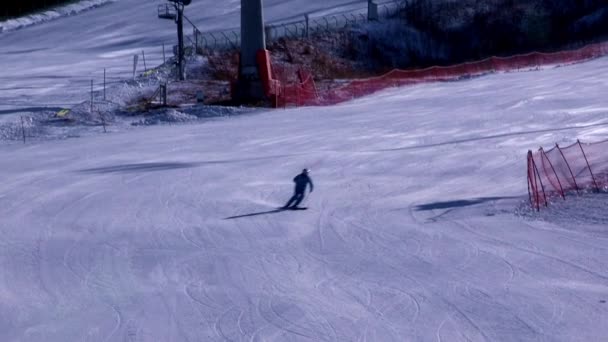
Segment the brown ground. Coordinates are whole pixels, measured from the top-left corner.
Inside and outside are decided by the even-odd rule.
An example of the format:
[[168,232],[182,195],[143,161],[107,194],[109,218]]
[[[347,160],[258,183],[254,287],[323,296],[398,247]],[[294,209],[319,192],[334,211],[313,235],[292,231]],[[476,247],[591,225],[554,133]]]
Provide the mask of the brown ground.
[[[312,73],[314,80],[319,83],[336,79],[345,79],[374,76],[371,71],[367,71],[356,61],[344,57],[348,48],[348,38],[346,32],[330,35],[320,35],[306,39],[297,39],[289,40],[283,39],[270,43],[267,47],[271,54],[273,65],[274,77],[282,81],[293,82],[297,80],[296,71],[300,68]],[[203,55],[207,57],[209,64],[209,70],[208,77],[213,80],[229,82],[237,78],[238,68],[238,51],[233,50],[222,52],[207,52]]]
[[[273,65],[274,77],[284,82],[293,82],[297,80],[296,71],[301,68],[311,73],[318,86],[322,88],[337,79],[347,79],[373,76],[371,71],[367,71],[357,62],[344,57],[348,48],[348,38],[345,32],[331,35],[320,35],[307,39],[287,40],[283,39],[270,43],[267,47],[271,54]],[[230,83],[237,79],[239,54],[235,49],[227,51],[203,51],[203,56],[207,58],[208,64],[203,68],[189,70],[188,74],[191,79],[183,81],[173,81],[168,84],[168,105],[175,107],[187,103],[197,103],[196,92],[202,91],[205,104],[230,104]],[[159,106],[158,99],[152,100],[152,94],[143,94],[141,98],[133,102],[130,106],[131,110],[140,111]]]

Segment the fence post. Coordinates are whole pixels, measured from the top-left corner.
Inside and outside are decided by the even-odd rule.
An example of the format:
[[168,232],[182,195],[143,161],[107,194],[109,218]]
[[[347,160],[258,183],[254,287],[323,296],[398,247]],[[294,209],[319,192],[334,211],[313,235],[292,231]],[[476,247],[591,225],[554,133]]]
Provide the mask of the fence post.
[[[534,188],[538,189],[538,183],[540,183],[543,196],[545,204],[545,206],[548,206],[545,192],[543,183],[538,170],[531,151],[529,151],[528,156],[533,168],[534,177]],[[537,205],[537,209],[540,210],[540,203],[539,205],[540,200],[539,195],[535,194],[536,201]],[[536,190],[535,193],[539,192]]]
[[577,139],[577,142],[582,152],[587,165],[591,175],[596,191],[599,191],[599,187],[597,185],[595,178],[588,162],[588,160],[580,142],[581,141]]
[[[528,191],[529,199],[530,204],[534,207],[534,202],[533,204],[531,189],[530,182],[530,172],[529,167],[528,165],[527,174],[527,187]],[[529,165],[529,161],[528,159],[528,163]]]
[[161,95],[162,99],[161,99],[163,106],[167,106],[167,86],[166,84],[162,84],[160,85],[161,89]]
[[104,97],[104,101],[106,101],[106,68],[104,68],[104,86],[103,91]]
[[144,66],[144,71],[147,72],[146,62],[145,58],[145,54],[144,50],[142,50],[142,54]]
[[[535,176],[534,181],[536,185],[536,187],[538,187],[537,180],[537,178],[539,183],[540,183],[543,196],[545,205],[545,207],[548,205],[545,192],[543,183],[539,173],[535,162],[533,158],[532,160],[532,164],[535,172]],[[540,207],[540,197],[538,196],[537,203],[537,207],[539,211]]]
[[138,54],[134,54],[133,57],[133,79],[135,79],[135,76],[137,68],[138,58]]
[[309,14],[305,14],[305,37],[308,38],[309,36]]
[[536,182],[536,176],[534,172],[532,152],[528,149],[527,162],[528,172],[528,176],[529,188],[531,188],[532,195],[530,197],[530,201],[532,206],[539,211],[538,188]]
[[534,207],[535,207],[535,200],[533,200],[532,191],[534,191],[534,196],[536,196],[536,189],[534,189],[532,185],[533,185],[530,174],[531,172],[531,155],[532,151],[528,150],[527,161],[527,178],[528,192],[530,204]]
[[198,29],[194,28],[195,48],[195,56],[198,52],[198,33],[199,33]]
[[107,133],[106,128],[105,118],[100,110],[99,112],[98,110],[99,115],[101,119],[104,132],[105,133]]
[[162,46],[163,58],[163,64],[166,64],[165,51],[165,45],[163,42]]
[[23,116],[20,116],[21,123],[22,129],[22,134],[23,142],[25,145],[26,141],[26,137],[25,132],[24,121]]
[[90,112],[92,115],[93,111],[93,81],[91,78],[91,97]]
[[576,179],[565,156],[562,151],[558,144],[556,142],[556,147],[560,153],[565,162],[567,166],[573,181],[578,195],[579,192],[579,188],[576,182]]
[[[550,166],[557,180],[560,190],[563,199],[565,199],[565,194],[562,187],[561,182],[559,179],[559,177],[556,172],[551,162],[546,155],[546,154],[542,147],[541,146],[540,151],[541,153],[544,158],[545,159],[540,158],[543,162],[543,169],[544,167],[544,160],[546,159]],[[545,173],[547,173],[546,171],[545,169]]]

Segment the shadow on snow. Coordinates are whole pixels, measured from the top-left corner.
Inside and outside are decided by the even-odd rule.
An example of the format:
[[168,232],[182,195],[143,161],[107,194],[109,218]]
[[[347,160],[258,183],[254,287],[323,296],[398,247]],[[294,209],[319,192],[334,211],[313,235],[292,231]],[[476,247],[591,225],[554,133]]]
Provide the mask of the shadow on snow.
[[518,198],[516,197],[483,197],[479,198],[463,200],[459,200],[440,202],[434,202],[415,206],[416,211],[425,211],[439,209],[448,209],[462,207],[470,206],[486,202],[499,200],[503,199],[507,199]]
[[142,163],[124,164],[86,169],[79,170],[76,172],[89,173],[122,173],[137,172],[158,171],[198,167],[206,165],[227,164],[271,159],[288,157],[292,155],[276,155],[274,156],[268,156],[229,160],[215,160],[199,162],[158,162]]
[[94,168],[81,170],[79,172],[96,173],[111,173],[128,172],[151,171],[160,171],[173,169],[190,168],[198,165],[195,163],[166,162],[164,163],[149,163],[127,164],[105,167]]
[[261,212],[250,213],[241,215],[232,216],[224,218],[225,220],[232,219],[248,217],[256,216],[260,215],[271,214],[277,213],[285,211],[285,209],[277,209],[273,210]]

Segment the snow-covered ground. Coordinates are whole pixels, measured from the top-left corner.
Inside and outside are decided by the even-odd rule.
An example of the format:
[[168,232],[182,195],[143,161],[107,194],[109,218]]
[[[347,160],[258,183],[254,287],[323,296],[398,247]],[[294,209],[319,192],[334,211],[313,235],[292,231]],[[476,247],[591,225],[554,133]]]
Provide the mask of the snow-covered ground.
[[[128,118],[112,122],[107,135],[98,127],[54,127],[81,138],[2,142],[0,153],[0,341],[522,341],[603,341],[608,333],[608,195],[589,194],[554,203],[538,214],[527,205],[525,152],[538,146],[567,145],[578,139],[589,142],[608,139],[608,57],[581,64],[540,71],[491,75],[465,81],[429,84],[393,89],[337,106],[273,110],[230,110],[201,107],[147,117],[144,125],[167,121],[190,123],[174,125],[132,126]],[[104,66],[114,78],[131,74],[131,54],[144,50],[151,61],[159,61],[159,43],[173,41],[174,24],[156,19],[156,1],[119,0],[79,14],[0,34],[0,83],[0,122],[23,111],[42,112],[86,100],[91,75],[100,75]],[[237,26],[239,1],[206,2],[194,0],[188,15],[204,30]],[[267,1],[266,16],[277,20],[310,11],[357,5],[351,1]],[[291,196],[293,176],[305,167],[311,168],[316,190],[305,200],[308,211],[274,211]]]
[[[139,54],[138,71],[144,71],[142,50],[145,55],[147,67],[159,65],[163,60],[163,43],[167,59],[172,53],[172,47],[177,41],[176,26],[174,22],[157,18],[157,6],[168,2],[159,0],[87,0],[85,3],[20,20],[14,20],[0,24],[8,28],[0,35],[0,67],[0,115],[17,112],[35,112],[45,107],[70,107],[87,99],[91,78],[97,91],[103,83],[103,72],[106,67],[107,82],[116,82],[133,76],[133,54]],[[264,0],[264,14],[267,22],[295,18],[311,12],[326,14],[356,8],[365,8],[367,2],[363,0]],[[240,22],[240,0],[211,1],[207,0],[193,0],[184,13],[202,32],[239,27]],[[48,21],[49,17],[64,15],[86,8],[86,4],[98,6],[94,9]],[[36,25],[14,30],[21,23],[28,26],[31,22],[42,22]],[[186,34],[192,34],[192,28],[185,24]]]
[[102,6],[117,0],[79,0],[81,1],[71,2],[67,4],[54,6],[50,8],[23,16],[0,21],[0,33],[19,29],[30,26],[76,14]]
[[[602,341],[608,334],[608,215],[606,194],[587,195],[555,204],[538,214],[528,209],[524,157],[529,148],[608,138],[607,57],[582,64],[550,70],[492,75],[466,81],[426,84],[389,90],[337,106],[258,111],[249,115],[213,119],[197,124],[146,127],[79,138],[0,146],[0,341]],[[293,176],[305,167],[311,168],[316,190],[306,199],[307,211],[273,211],[291,196]]]

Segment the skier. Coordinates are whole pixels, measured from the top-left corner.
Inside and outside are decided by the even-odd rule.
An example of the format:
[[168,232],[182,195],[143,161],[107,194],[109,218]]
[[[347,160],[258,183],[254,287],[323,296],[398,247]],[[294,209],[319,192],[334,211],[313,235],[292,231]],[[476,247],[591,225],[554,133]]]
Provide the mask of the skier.
[[304,198],[306,188],[309,183],[310,185],[310,192],[312,192],[314,187],[311,178],[309,177],[310,169],[303,169],[301,173],[295,177],[293,180],[295,184],[295,189],[294,194],[284,207],[281,209],[298,209],[298,205],[301,203]]

